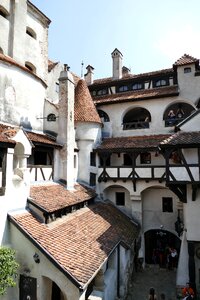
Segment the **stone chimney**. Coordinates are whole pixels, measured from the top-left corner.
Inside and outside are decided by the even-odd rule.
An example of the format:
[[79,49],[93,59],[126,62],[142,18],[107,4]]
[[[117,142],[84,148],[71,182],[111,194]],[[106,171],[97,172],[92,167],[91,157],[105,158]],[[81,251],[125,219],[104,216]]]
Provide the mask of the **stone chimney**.
[[64,70],[60,72],[59,83],[59,93],[58,126],[58,131],[57,142],[63,145],[63,149],[57,150],[55,162],[54,178],[63,182],[69,190],[74,188],[74,151],[75,141],[74,118],[74,105],[75,89],[74,80],[72,75],[69,71],[69,67],[66,65],[64,65]]
[[122,58],[123,56],[121,52],[116,48],[115,49],[112,53],[111,53],[113,61],[113,79],[118,79],[122,78]]
[[89,85],[93,83],[93,77],[94,73],[93,72],[94,68],[90,65],[89,64],[86,68],[87,72],[84,76],[85,82],[86,80],[87,85]]
[[129,74],[130,73],[130,69],[124,66],[122,68],[122,75],[123,77]]

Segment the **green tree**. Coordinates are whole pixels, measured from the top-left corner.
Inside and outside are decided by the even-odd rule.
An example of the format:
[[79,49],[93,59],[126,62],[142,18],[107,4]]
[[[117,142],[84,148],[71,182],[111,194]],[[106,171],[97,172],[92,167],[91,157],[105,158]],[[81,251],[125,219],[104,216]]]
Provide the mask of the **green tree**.
[[0,247],[0,295],[1,295],[5,294],[8,287],[14,287],[16,284],[15,280],[17,275],[17,272],[19,265],[16,261],[15,256],[15,252],[13,249],[6,247]]

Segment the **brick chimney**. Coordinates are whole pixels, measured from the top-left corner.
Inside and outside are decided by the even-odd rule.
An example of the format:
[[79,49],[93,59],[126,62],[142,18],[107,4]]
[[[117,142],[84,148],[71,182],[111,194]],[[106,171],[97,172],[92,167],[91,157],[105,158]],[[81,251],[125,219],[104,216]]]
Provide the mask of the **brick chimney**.
[[112,53],[111,53],[113,61],[113,79],[118,79],[122,78],[122,58],[123,56],[121,52],[116,48],[115,49]]
[[93,83],[93,77],[94,73],[93,72],[94,68],[90,65],[89,64],[86,68],[87,72],[84,76],[85,82],[86,80],[87,85],[89,85]]
[[73,189],[74,187],[74,152],[75,141],[74,118],[74,105],[75,89],[73,77],[69,71],[69,67],[66,65],[64,65],[64,70],[60,72],[59,83],[59,103],[58,116],[59,114],[58,123],[58,131],[57,142],[63,145],[63,147],[61,150],[57,150],[55,162],[54,178],[61,181],[66,184],[67,189]]

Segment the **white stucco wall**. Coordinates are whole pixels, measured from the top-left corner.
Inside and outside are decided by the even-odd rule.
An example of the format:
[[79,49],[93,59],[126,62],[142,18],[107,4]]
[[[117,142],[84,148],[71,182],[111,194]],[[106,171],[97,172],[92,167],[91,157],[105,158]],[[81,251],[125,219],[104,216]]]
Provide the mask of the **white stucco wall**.
[[45,94],[46,90],[45,86],[41,82],[41,81],[35,78],[30,74],[14,66],[9,66],[1,62],[0,63],[0,107],[1,121],[8,123],[19,125],[22,121],[26,123],[31,128],[37,130],[43,130],[43,119],[37,119],[43,117],[43,110]]

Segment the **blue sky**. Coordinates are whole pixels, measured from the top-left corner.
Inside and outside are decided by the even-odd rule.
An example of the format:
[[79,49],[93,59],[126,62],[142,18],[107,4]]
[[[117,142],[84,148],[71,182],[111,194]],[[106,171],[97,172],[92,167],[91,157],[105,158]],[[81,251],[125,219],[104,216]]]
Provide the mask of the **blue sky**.
[[49,58],[53,60],[68,64],[73,72],[80,76],[81,74],[81,63],[84,62],[83,75],[86,71],[85,68],[89,64],[95,68],[94,73],[94,78],[108,77],[112,76],[112,65],[111,52],[117,47],[123,55],[123,65],[131,69],[131,73],[137,74],[172,67],[173,63],[185,53],[200,59],[200,23],[199,18],[200,4],[200,0],[169,0],[165,1],[155,0],[81,0],[32,0],[30,1],[52,20],[49,30]]

